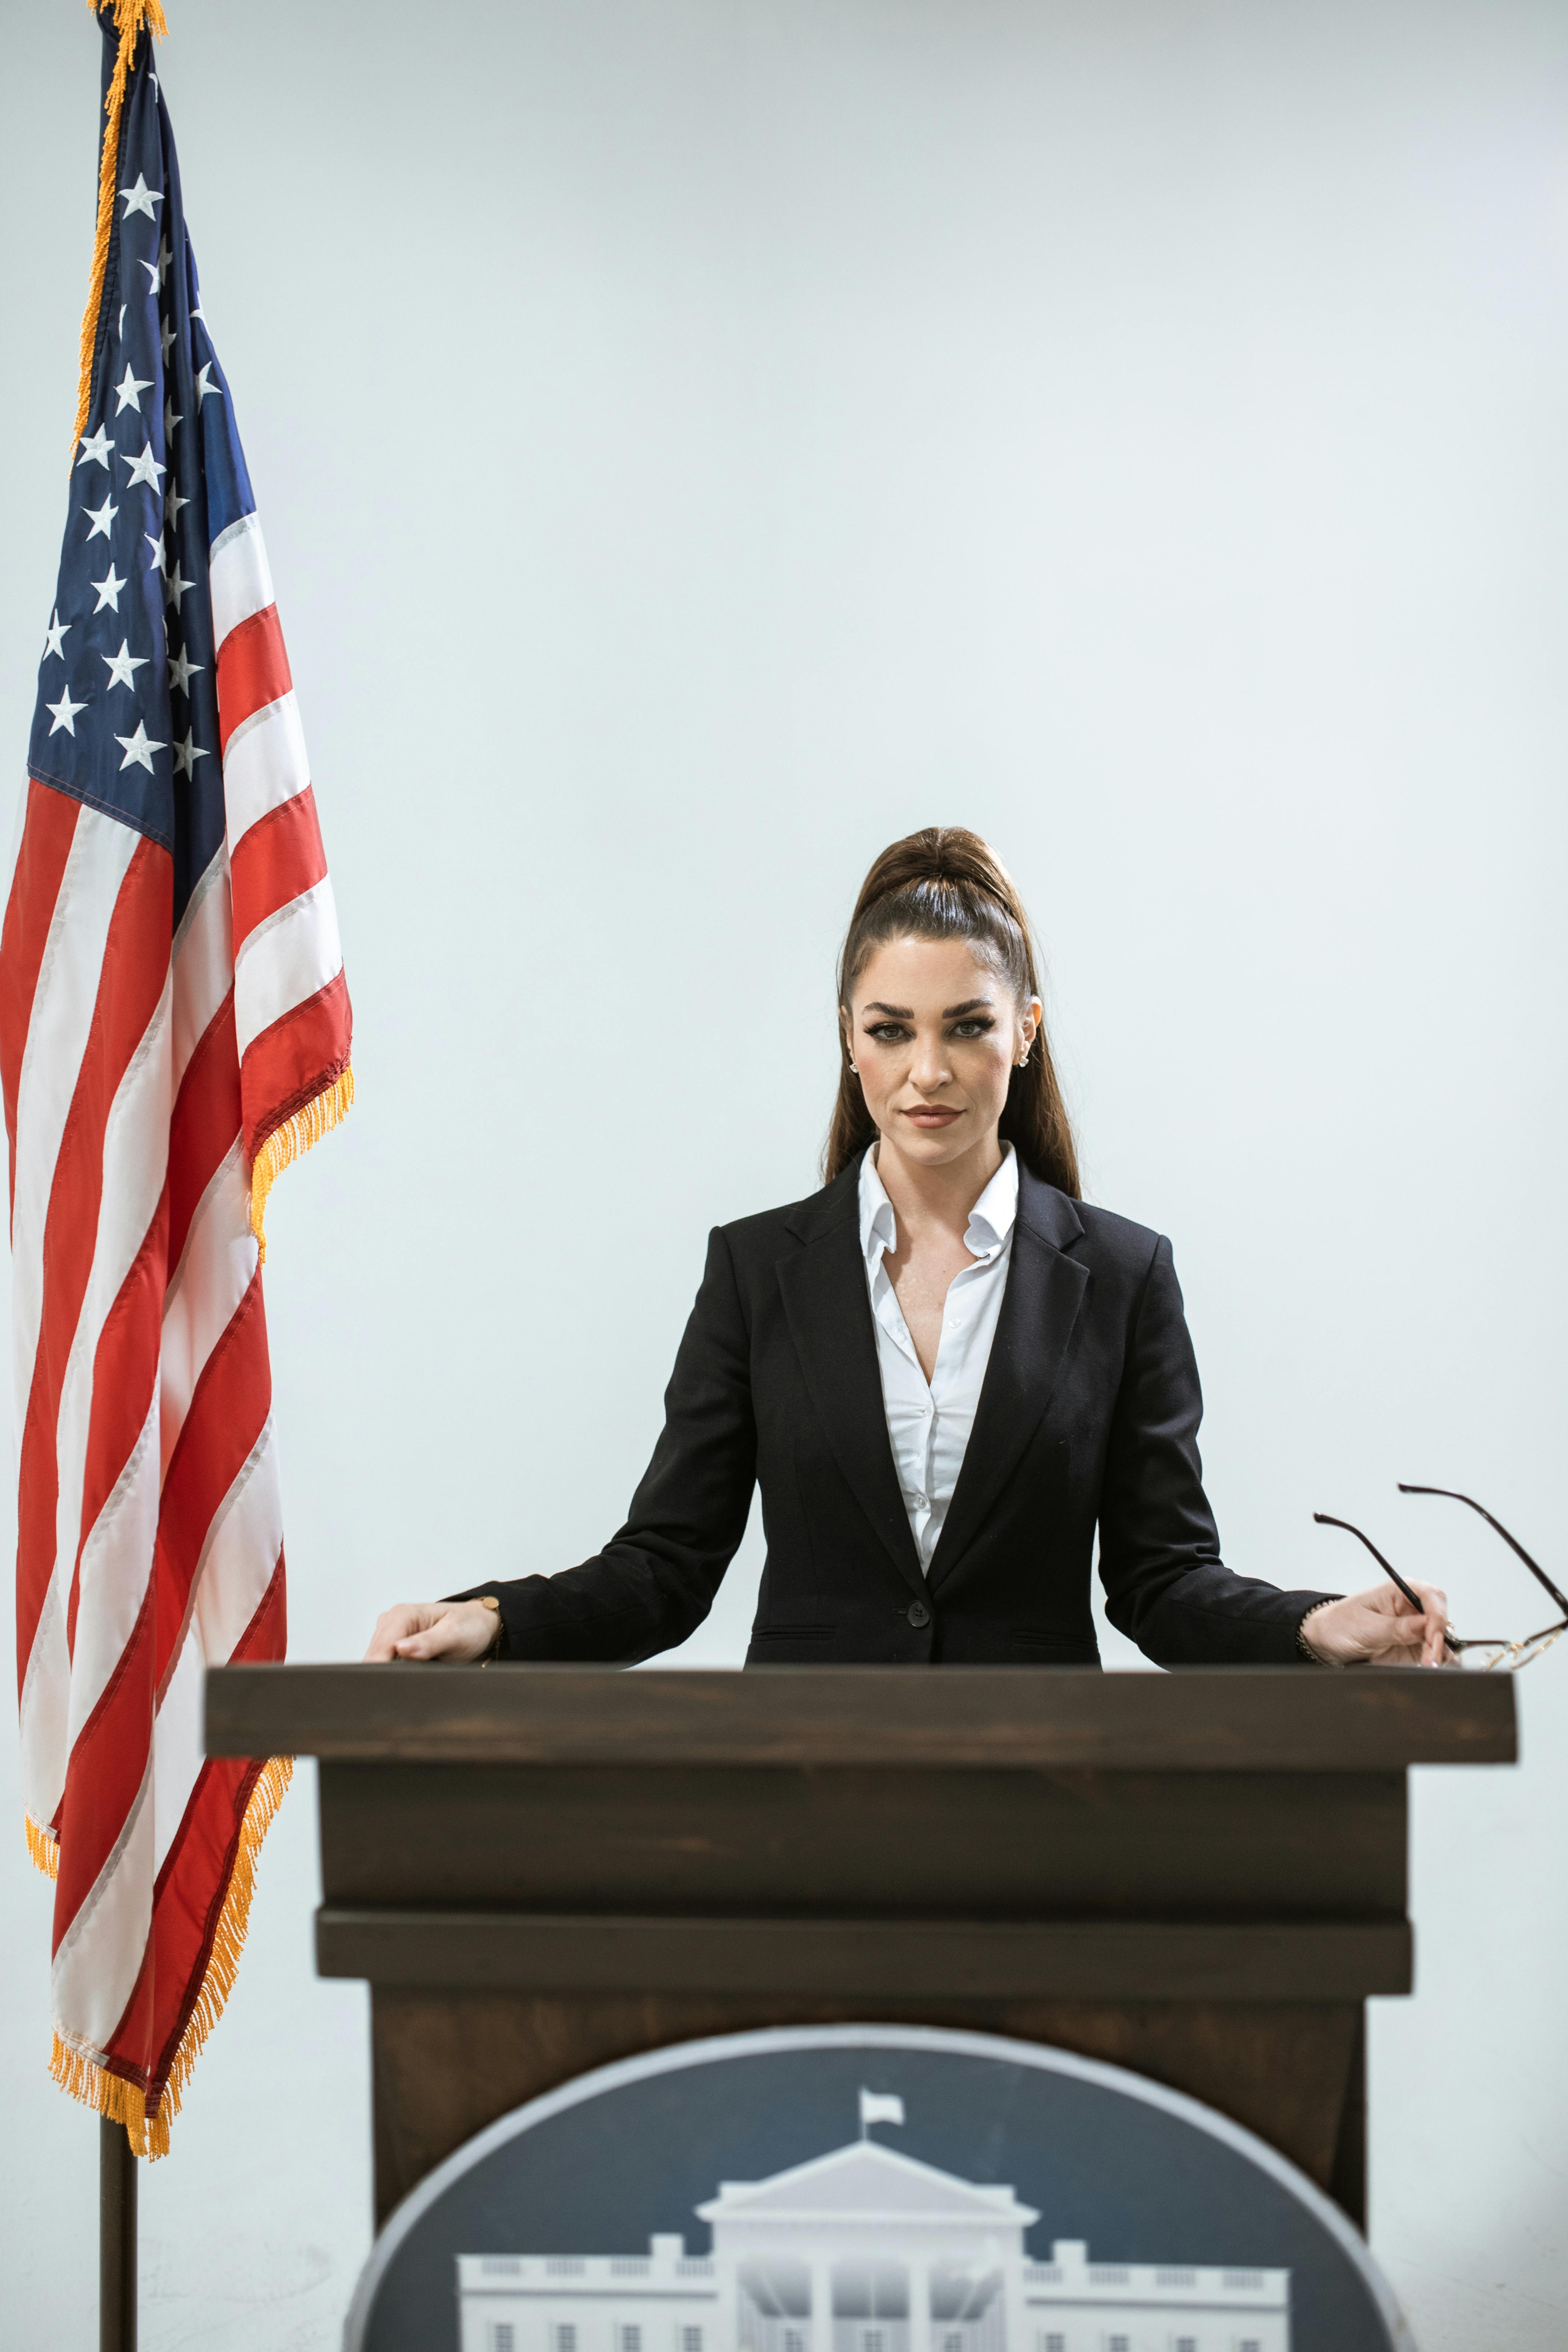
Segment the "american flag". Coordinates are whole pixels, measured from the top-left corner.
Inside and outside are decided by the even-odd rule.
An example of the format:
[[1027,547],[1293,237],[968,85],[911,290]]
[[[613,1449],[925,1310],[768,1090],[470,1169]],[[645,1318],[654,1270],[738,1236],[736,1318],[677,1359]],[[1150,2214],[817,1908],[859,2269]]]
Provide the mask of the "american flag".
[[268,1182],[352,1099],[351,1016],[331,893],[260,526],[225,378],[204,315],[145,7],[120,1],[120,37],[106,12],[98,293],[84,331],[86,411],[74,456],[57,596],[46,635],[19,845],[0,945],[0,1066],[10,1150],[19,1517],[16,1584],[21,1729],[29,1846],[55,1884],[52,2071],[73,2094],[124,2123],[139,2153],[163,2153],[181,2088],[232,1981],[258,1843],[288,1769],[202,1757],[203,1669],[215,1662],[280,1659],[285,1648],[284,1558],[258,1238]]

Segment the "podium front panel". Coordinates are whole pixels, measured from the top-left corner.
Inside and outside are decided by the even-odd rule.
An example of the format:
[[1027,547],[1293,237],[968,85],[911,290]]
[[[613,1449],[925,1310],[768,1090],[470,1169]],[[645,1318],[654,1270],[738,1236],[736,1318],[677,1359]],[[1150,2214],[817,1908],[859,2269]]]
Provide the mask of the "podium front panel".
[[501,2115],[595,2066],[693,2038],[783,2026],[911,2023],[1000,2034],[1111,2062],[1218,2109],[1288,2156],[1360,2223],[1364,2220],[1364,1999],[1409,1990],[1405,1773],[1408,1764],[1511,1762],[1516,1748],[1509,1679],[1416,1672],[1199,1671],[1169,1675],[1044,1669],[773,1669],[740,1675],[512,1666],[223,1668],[207,1678],[208,1752],[320,1756],[323,1900],[316,1927],[319,1968],[371,1983],[377,2221],[466,2139]]

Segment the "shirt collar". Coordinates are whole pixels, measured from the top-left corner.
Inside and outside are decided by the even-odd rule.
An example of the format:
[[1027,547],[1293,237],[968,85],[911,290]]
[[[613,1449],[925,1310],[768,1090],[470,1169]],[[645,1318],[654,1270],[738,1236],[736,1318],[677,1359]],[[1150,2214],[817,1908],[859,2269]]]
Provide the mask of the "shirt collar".
[[[1008,1240],[1016,1217],[1018,1189],[1017,1159],[1012,1143],[1005,1142],[1001,1165],[972,1208],[964,1236],[964,1247],[977,1259],[992,1255]],[[893,1206],[875,1167],[875,1145],[868,1147],[861,1162],[858,1182],[859,1231],[862,1254],[874,1271],[884,1251],[896,1250],[896,1219]]]
[[1007,1242],[1016,1218],[1018,1190],[1017,1159],[1012,1143],[1003,1144],[1004,1158],[998,1170],[972,1209],[964,1237],[964,1246],[976,1259],[991,1255]]
[[896,1250],[896,1222],[894,1210],[875,1166],[875,1144],[868,1146],[861,1160],[858,1186],[860,1243],[863,1255],[874,1272],[879,1264],[883,1250]]

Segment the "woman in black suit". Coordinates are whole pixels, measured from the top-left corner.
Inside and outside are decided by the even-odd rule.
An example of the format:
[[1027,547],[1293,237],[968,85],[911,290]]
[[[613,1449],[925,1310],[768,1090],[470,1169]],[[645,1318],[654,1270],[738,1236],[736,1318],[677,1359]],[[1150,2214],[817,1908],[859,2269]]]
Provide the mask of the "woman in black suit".
[[1168,1241],[1080,1199],[1075,1150],[1045,1035],[1029,926],[1011,880],[984,841],[959,828],[927,828],[885,851],[863,885],[839,962],[841,1071],[820,1192],[718,1230],[667,1392],[665,1427],[620,1533],[584,1564],[384,1613],[370,1658],[638,1661],[680,1643],[706,1616],[761,1486],[767,1552],[748,1663],[1099,1664],[1089,1591],[1096,1530],[1109,1618],[1158,1664],[1440,1662],[1447,1604],[1428,1587],[1417,1612],[1391,1583],[1351,1598],[1279,1589],[1226,1570],[1200,1476],[1198,1377]]

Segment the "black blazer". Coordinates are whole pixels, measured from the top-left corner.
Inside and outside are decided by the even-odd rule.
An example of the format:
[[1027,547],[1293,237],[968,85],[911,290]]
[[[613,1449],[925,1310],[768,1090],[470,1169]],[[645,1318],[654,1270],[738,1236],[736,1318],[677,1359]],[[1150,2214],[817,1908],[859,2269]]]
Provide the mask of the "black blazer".
[[704,1618],[747,1525],[754,1483],[761,1483],[767,1555],[747,1663],[1099,1664],[1089,1592],[1096,1524],[1109,1618],[1161,1664],[1297,1662],[1299,1622],[1321,1596],[1237,1577],[1221,1564],[1216,1529],[1200,1479],[1200,1384],[1168,1241],[1126,1220],[1069,1198],[1023,1171],[1005,1292],[969,1445],[928,1577],[921,1574],[887,1433],[874,1328],[859,1243],[857,1164],[812,1198],[713,1231],[704,1276],[666,1394],[666,1423],[622,1528],[599,1555],[566,1571],[485,1587],[500,1600],[504,1654],[521,1658],[635,1662],[681,1643]]

